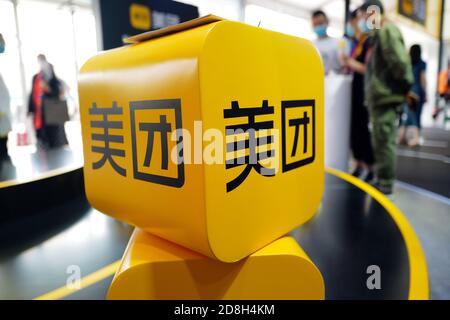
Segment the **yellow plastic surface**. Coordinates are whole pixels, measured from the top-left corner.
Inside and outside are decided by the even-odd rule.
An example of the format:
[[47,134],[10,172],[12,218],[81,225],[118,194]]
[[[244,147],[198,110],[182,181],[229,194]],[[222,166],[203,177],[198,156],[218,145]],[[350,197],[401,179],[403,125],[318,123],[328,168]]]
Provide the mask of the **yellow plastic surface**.
[[260,299],[324,299],[324,282],[319,271],[292,237],[284,237],[275,241],[247,258],[235,263],[224,263],[211,259],[167,241],[136,229],[130,241],[120,266],[109,289],[108,299]]
[[[79,89],[85,164],[84,169],[86,194],[93,207],[107,214],[168,240],[224,262],[235,262],[258,250],[311,218],[319,205],[323,190],[324,169],[323,156],[323,67],[316,49],[306,40],[230,21],[219,21],[206,24],[198,23],[178,32],[165,34],[125,47],[103,53],[89,60],[82,68],[79,80]],[[274,141],[271,145],[259,146],[256,152],[263,152],[265,147],[275,149],[275,156],[257,164],[277,170],[275,176],[264,176],[252,167],[243,182],[231,190],[226,186],[246,169],[246,165],[229,168],[223,163],[205,164],[202,154],[231,156],[226,151],[225,127],[249,123],[250,117],[225,118],[236,107],[245,113],[247,108],[259,108],[264,111],[272,110],[271,114],[255,115],[254,122],[273,121]],[[155,132],[150,164],[145,162],[149,145],[148,132],[141,128],[141,123],[162,123],[162,118],[173,130],[177,127],[185,129],[182,140],[184,156],[191,155],[191,163],[178,164],[169,160],[164,168],[162,134]],[[119,140],[110,141],[107,147],[123,150],[123,156],[116,153],[112,155],[116,168],[107,160],[103,161],[98,148],[106,146],[101,137],[106,131],[97,124],[106,119],[122,124],[109,129],[108,133],[123,137],[123,142]],[[213,152],[211,148],[221,141],[207,136],[202,143],[202,133],[207,133],[210,128],[223,134],[223,144]],[[176,135],[174,141],[167,133],[168,149],[177,151],[176,146],[181,140]],[[308,119],[308,126],[296,127],[289,122],[304,117]],[[105,118],[101,113],[105,107],[118,113]],[[292,156],[295,135],[299,138],[296,153]],[[237,139],[248,139],[248,135],[243,134]],[[250,155],[247,149],[243,155]]]

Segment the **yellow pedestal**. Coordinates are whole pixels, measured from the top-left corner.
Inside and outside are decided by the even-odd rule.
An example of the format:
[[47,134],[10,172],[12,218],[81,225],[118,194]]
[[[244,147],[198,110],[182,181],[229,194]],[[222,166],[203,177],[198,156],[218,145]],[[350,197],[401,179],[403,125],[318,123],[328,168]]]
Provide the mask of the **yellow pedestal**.
[[136,229],[129,243],[119,268],[113,280],[108,295],[108,299],[324,299],[324,283],[320,272],[293,238],[286,236],[277,240],[237,263],[225,263],[211,259],[188,249]]

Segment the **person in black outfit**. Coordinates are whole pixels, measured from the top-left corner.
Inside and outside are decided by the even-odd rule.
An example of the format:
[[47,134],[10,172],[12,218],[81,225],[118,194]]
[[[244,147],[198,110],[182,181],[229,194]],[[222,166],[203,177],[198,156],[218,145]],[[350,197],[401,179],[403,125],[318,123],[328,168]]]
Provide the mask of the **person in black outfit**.
[[43,108],[45,107],[44,103],[45,99],[62,99],[64,93],[61,81],[56,77],[53,66],[49,63],[42,54],[37,58],[41,65],[41,71],[33,77],[33,83],[29,101],[29,113],[34,114],[34,123],[38,139],[43,147],[54,148],[62,146],[68,143],[63,125],[54,125],[46,124],[45,115]]
[[[349,69],[353,71],[351,104],[351,123],[350,144],[355,162],[355,168],[352,174],[367,182],[371,182],[374,178],[374,164],[375,160],[371,140],[371,135],[369,129],[369,113],[364,101],[364,80],[365,66],[370,48],[370,43],[367,30],[362,30],[360,28],[353,26],[356,30],[353,30],[357,40],[350,56],[346,56],[342,57],[345,64]],[[357,10],[350,15],[357,16]],[[360,17],[361,22],[358,25],[364,26]]]
[[[48,141],[48,145],[50,148],[54,148],[62,146],[68,144],[68,143],[63,125],[53,125],[45,124],[45,133],[47,136]],[[63,95],[63,90],[61,81],[57,78],[55,74],[52,65],[52,76],[47,82],[47,89],[43,95],[43,99],[47,98],[52,99],[60,99]],[[45,122],[45,116],[44,118],[44,124]]]

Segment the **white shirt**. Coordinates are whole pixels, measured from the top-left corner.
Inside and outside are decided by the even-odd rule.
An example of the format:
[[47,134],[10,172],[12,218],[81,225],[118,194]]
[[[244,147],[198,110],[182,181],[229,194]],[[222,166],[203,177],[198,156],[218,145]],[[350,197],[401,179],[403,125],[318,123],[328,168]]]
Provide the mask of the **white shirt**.
[[[325,74],[329,74],[331,70],[336,73],[341,73],[342,65],[339,58],[340,49],[339,42],[343,40],[335,38],[329,37],[324,38],[318,38],[313,42],[316,47],[320,53],[324,66]],[[345,51],[345,43],[343,48]]]

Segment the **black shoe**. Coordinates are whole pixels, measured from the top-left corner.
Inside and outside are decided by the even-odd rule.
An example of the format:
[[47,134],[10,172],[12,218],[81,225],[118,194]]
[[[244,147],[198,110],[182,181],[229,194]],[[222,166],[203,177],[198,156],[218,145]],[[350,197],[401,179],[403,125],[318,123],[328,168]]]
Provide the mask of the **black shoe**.
[[359,167],[358,167],[353,171],[352,175],[355,177],[360,177],[363,172],[363,169]]
[[375,177],[374,173],[373,171],[369,171],[364,179],[365,182],[369,184],[370,184],[374,181]]
[[378,183],[377,182],[374,186],[377,190],[384,194],[384,195],[389,197],[392,196],[393,192],[393,188],[391,187],[381,185]]

